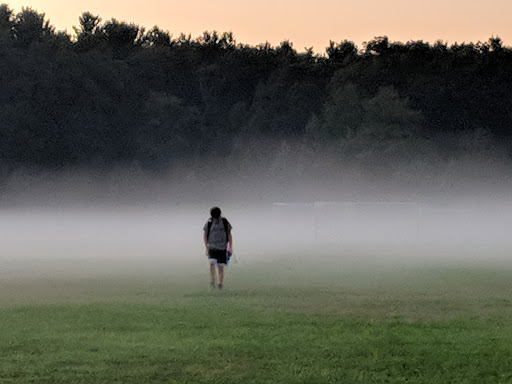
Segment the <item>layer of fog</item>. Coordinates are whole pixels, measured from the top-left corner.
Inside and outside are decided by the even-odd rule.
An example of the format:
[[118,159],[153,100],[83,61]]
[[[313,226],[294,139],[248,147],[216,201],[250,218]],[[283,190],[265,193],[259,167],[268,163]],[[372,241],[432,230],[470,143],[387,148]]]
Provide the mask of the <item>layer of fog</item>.
[[[466,265],[477,262],[489,266],[499,266],[509,262],[512,240],[509,229],[512,218],[512,184],[507,164],[480,161],[453,163],[444,171],[416,174],[384,171],[380,173],[364,172],[360,169],[317,167],[317,172],[297,175],[289,157],[280,167],[276,159],[270,161],[270,168],[252,169],[252,163],[245,164],[245,172],[223,163],[187,165],[168,172],[150,173],[137,168],[118,168],[100,172],[69,170],[56,172],[14,171],[0,183],[0,277],[35,276],[153,274],[186,276],[206,273],[206,258],[202,241],[202,230],[211,206],[220,205],[233,227],[236,268],[242,269],[264,264],[268,268],[276,268],[274,261],[278,260],[289,266],[311,264],[328,270],[333,262],[343,265],[384,266],[457,264]],[[306,161],[299,156],[297,163]]]
[[[332,268],[334,263],[367,266],[439,265],[453,263],[467,265],[477,262],[489,266],[507,263],[512,244],[508,224],[512,218],[512,207],[478,207],[417,206],[413,204],[363,203],[321,203],[311,204],[276,204],[240,207],[222,205],[225,215],[233,225],[234,247],[238,268],[266,265],[271,269],[274,262],[286,262],[287,268],[310,263],[317,268]],[[206,273],[206,258],[202,241],[202,229],[208,217],[209,205],[200,204],[194,207],[155,206],[115,209],[107,208],[51,210],[3,210],[0,219],[0,231],[2,235],[2,250],[0,258],[0,275],[4,278],[22,276],[101,276],[131,274],[190,275]]]

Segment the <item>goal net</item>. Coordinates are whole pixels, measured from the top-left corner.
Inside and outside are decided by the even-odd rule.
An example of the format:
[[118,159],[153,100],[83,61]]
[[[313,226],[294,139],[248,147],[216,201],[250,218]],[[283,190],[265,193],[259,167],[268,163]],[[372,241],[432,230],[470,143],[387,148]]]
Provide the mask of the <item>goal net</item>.
[[312,203],[296,203],[282,202],[274,203],[272,209],[273,229],[278,232],[282,231],[285,237],[300,242],[345,243],[354,242],[358,243],[385,242],[412,242],[417,240],[419,228],[420,205],[413,202],[331,202],[319,201]]

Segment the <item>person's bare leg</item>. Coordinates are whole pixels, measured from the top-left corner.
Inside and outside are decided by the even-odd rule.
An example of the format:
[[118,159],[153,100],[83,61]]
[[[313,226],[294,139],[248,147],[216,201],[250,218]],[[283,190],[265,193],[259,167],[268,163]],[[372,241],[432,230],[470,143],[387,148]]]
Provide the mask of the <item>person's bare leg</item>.
[[210,286],[213,288],[215,285],[215,266],[214,264],[210,264]]
[[224,273],[224,267],[220,265],[218,265],[218,273],[219,289],[222,289],[223,285]]

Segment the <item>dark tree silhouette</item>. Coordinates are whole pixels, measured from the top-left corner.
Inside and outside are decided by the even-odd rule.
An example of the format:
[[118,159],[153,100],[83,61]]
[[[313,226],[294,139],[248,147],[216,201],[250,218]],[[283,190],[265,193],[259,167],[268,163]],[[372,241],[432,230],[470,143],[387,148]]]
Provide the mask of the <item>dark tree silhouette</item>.
[[18,166],[57,167],[74,165],[108,167],[118,164],[140,164],[148,168],[161,168],[187,160],[201,161],[207,156],[231,156],[234,147],[242,142],[275,141],[280,155],[294,141],[318,147],[336,146],[351,156],[368,152],[388,154],[391,147],[407,153],[406,146],[434,148],[448,156],[457,146],[448,147],[446,137],[474,138],[485,137],[486,145],[512,148],[512,52],[497,35],[484,42],[449,45],[441,41],[431,44],[422,41],[392,42],[385,36],[368,41],[361,51],[351,40],[330,41],[324,55],[315,55],[311,48],[299,53],[288,40],[275,47],[268,43],[252,46],[237,42],[232,32],[206,31],[196,38],[182,34],[175,38],[156,26],[147,31],[143,27],[114,19],[105,22],[97,15],[85,11],[79,18],[74,37],[57,31],[43,15],[27,7],[15,15],[6,4],[0,6],[0,162],[9,169]]

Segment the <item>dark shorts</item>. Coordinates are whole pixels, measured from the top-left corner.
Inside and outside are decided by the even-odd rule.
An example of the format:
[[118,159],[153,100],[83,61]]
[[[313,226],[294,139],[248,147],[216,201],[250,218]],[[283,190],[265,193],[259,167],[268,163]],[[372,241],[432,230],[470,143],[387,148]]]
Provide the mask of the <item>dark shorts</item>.
[[227,263],[227,259],[226,250],[221,250],[209,249],[208,252],[208,258],[211,263],[214,259],[216,264],[225,264]]

